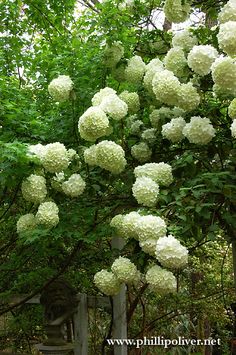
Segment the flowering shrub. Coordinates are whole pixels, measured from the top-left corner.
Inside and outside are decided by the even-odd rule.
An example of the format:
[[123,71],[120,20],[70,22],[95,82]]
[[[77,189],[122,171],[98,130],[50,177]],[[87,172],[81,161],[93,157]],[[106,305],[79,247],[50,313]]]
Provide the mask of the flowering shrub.
[[176,238],[171,235],[166,236],[168,237],[163,237],[159,238],[156,244],[156,250],[155,254],[158,260],[162,265],[163,267],[177,269],[184,267],[187,264],[188,260],[188,250],[183,246],[180,243]]
[[117,278],[113,273],[103,269],[95,274],[94,277],[94,282],[97,288],[103,293],[108,296],[113,296],[119,293],[120,289],[120,283]]
[[157,265],[154,265],[147,271],[146,276],[146,280],[149,285],[150,289],[154,292],[161,295],[165,295],[169,293],[173,293],[176,292],[177,284],[175,276],[169,271],[163,269]]
[[37,203],[35,204],[42,202],[45,198],[47,194],[46,183],[45,177],[32,174],[24,181],[23,182],[21,188],[24,199],[30,202]]
[[138,203],[143,205],[146,206],[150,207],[155,205],[157,201],[159,192],[159,185],[150,178],[148,177],[138,177],[133,185],[132,190],[134,196]]
[[41,224],[48,228],[51,228],[56,226],[59,222],[59,218],[58,214],[59,210],[57,206],[54,202],[44,202],[39,205],[38,210],[35,216],[38,224]]
[[209,143],[215,135],[215,130],[210,122],[211,121],[207,118],[196,117],[192,117],[189,123],[187,123],[183,129],[183,135],[186,136],[191,143],[200,144],[200,145]]

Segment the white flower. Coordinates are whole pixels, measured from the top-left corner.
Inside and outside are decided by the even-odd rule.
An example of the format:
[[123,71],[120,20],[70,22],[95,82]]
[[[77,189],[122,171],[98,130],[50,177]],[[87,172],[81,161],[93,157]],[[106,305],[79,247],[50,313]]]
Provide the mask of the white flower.
[[214,62],[211,69],[212,71],[212,76],[214,81],[216,85],[215,89],[219,90],[219,88],[221,92],[226,92],[227,94],[236,95],[236,65],[233,59],[229,57],[220,57]]
[[103,98],[103,99],[100,105],[101,109],[109,115],[112,119],[116,120],[120,120],[126,116],[128,112],[128,107],[126,103],[122,100],[115,94],[111,94]]
[[162,265],[163,267],[177,269],[182,268],[186,266],[188,262],[188,251],[186,247],[182,246],[180,242],[173,236],[171,235],[166,236],[168,237],[163,237],[159,238],[156,244],[156,253],[155,253],[158,260]]
[[128,64],[125,70],[125,76],[127,81],[134,84],[138,84],[141,83],[143,77],[145,72],[145,68],[146,66],[141,57],[136,55],[130,59],[129,58]]
[[67,156],[67,151],[64,145],[58,142],[54,143],[46,144],[45,149],[42,159],[42,163],[44,168],[48,171],[52,173],[55,173],[60,172],[64,170],[68,167],[69,163],[68,154]]
[[161,185],[165,186],[169,186],[173,181],[172,168],[170,165],[163,162],[159,162],[161,163],[147,163],[141,166],[139,166],[134,169],[134,173],[136,178],[142,177],[146,177],[150,178],[158,184]]
[[152,81],[153,91],[156,96],[156,99],[168,105],[173,105],[174,107],[177,103],[178,97],[178,92],[180,88],[180,83],[178,79],[171,71],[167,70],[162,70],[164,71],[160,71],[155,74]]
[[111,68],[115,67],[118,62],[120,61],[124,54],[124,49],[121,42],[115,41],[117,42],[112,43],[111,46],[107,45],[104,52],[104,63],[107,67]]
[[149,215],[145,215],[147,216],[140,216],[136,223],[136,229],[139,241],[142,243],[149,240],[156,240],[156,241],[161,237],[165,236],[166,235],[166,231],[167,229],[165,221],[161,218],[157,216]]
[[233,138],[236,138],[236,119],[234,119],[231,125],[230,130],[231,128],[231,133]]
[[100,291],[108,296],[113,296],[119,293],[120,289],[120,283],[117,278],[113,273],[103,269],[101,271],[97,272],[94,276],[94,282],[96,286]]
[[96,153],[97,145],[93,145],[89,147],[90,148],[85,149],[84,154],[84,159],[87,164],[91,166],[93,166],[97,165],[97,157]]
[[44,202],[39,205],[38,210],[36,214],[36,217],[37,223],[45,225],[47,228],[51,228],[56,226],[59,222],[59,218],[58,214],[59,210],[57,206],[54,202]]
[[145,142],[140,142],[142,143],[135,144],[135,145],[131,147],[131,155],[136,159],[141,162],[144,162],[150,160],[152,153],[151,149],[149,147]]
[[184,76],[186,73],[187,65],[187,61],[185,57],[184,51],[179,47],[173,47],[175,48],[171,48],[167,53],[164,59],[165,68],[173,72],[176,76],[180,78]]
[[139,204],[150,207],[155,206],[156,203],[158,198],[159,192],[159,185],[150,178],[148,177],[140,177],[138,178],[137,178],[132,188],[133,195]]
[[186,21],[189,16],[189,13],[191,8],[189,3],[187,2],[189,1],[175,0],[165,0],[165,3],[163,8],[166,18],[171,22],[176,23],[180,23]]
[[18,234],[33,230],[37,226],[37,222],[35,216],[32,214],[26,214],[22,216],[21,216],[17,222],[17,232]]
[[220,23],[224,23],[230,21],[236,21],[236,1],[234,0],[230,0],[224,5],[220,12],[218,16],[218,19]]
[[82,178],[79,174],[72,174],[68,180],[62,183],[62,189],[65,194],[71,197],[76,197],[82,194],[84,191],[86,184]]
[[221,24],[220,27],[219,32],[217,36],[219,47],[220,48],[226,53],[230,56],[235,56],[236,52],[236,43],[235,39],[236,35],[236,21],[228,21],[228,22]]
[[78,126],[79,132],[82,138],[88,141],[94,141],[99,138],[105,135],[109,126],[109,122],[108,118],[106,114],[100,107],[96,106],[91,106],[93,107],[88,108],[84,113],[79,119]]
[[189,123],[187,123],[183,129],[183,135],[187,137],[191,144],[192,143],[199,144],[201,145],[209,143],[215,135],[215,130],[212,125],[209,119],[204,117],[204,118],[197,116],[196,117],[192,117]]
[[112,272],[114,273],[120,282],[128,283],[132,283],[135,281],[136,281],[138,271],[136,266],[127,258],[123,257],[120,257],[114,261],[111,267]]
[[210,45],[200,45],[198,46],[194,46],[188,55],[188,59],[187,57],[189,67],[196,73],[202,76],[209,74],[211,69],[211,66],[218,56],[217,50],[212,46]]
[[144,130],[142,134],[141,133],[141,138],[146,141],[150,144],[154,144],[156,140],[156,129],[152,128]]
[[180,89],[178,92],[178,106],[182,109],[188,112],[193,110],[198,107],[198,106],[200,102],[200,97],[196,89],[190,81],[189,83],[185,84],[181,84]]
[[155,265],[148,270],[146,274],[146,280],[149,285],[150,289],[158,294],[163,295],[176,292],[177,286],[177,282],[175,277],[172,272],[162,269],[159,265]]
[[39,143],[39,144],[34,145],[30,145],[28,148],[29,153],[36,156],[41,160],[44,154],[45,150],[45,146]]
[[179,32],[175,33],[175,34],[172,39],[172,43],[173,47],[179,47],[183,49],[184,51],[189,52],[196,44],[197,46],[197,38],[193,35],[191,33],[188,29],[187,30],[183,30]]
[[159,124],[161,120],[172,117],[172,109],[168,107],[162,107],[159,109],[154,109],[149,116],[150,121],[152,126],[155,128],[159,128]]
[[138,212],[133,211],[123,216],[122,224],[121,227],[120,232],[121,230],[121,235],[126,238],[131,238],[138,239],[137,228],[137,223],[140,218],[140,216]]
[[78,158],[78,155],[74,149],[69,149],[67,150],[67,154],[69,161],[70,161],[76,158],[77,156]]
[[165,69],[162,62],[157,58],[154,59],[152,59],[149,64],[146,65],[146,71],[145,75],[143,79],[143,84],[145,89],[151,94],[153,94],[153,92],[152,81],[155,74]]
[[147,240],[143,240],[139,242],[139,244],[141,248],[143,251],[144,252],[152,256],[155,256],[156,246],[157,240],[155,239],[145,239]]
[[135,92],[129,92],[126,90],[119,95],[120,99],[124,101],[127,105],[128,107],[128,111],[130,114],[134,114],[138,112],[140,108],[140,103],[138,94]]
[[69,76],[63,75],[59,75],[58,78],[52,80],[48,86],[48,90],[53,99],[59,102],[62,102],[68,100],[70,96],[70,93],[73,87],[73,83]]
[[104,169],[108,170],[109,171],[114,174],[118,174],[122,172],[124,170],[127,163],[125,157],[125,153],[122,147],[114,142],[105,140],[97,144],[96,149],[96,155],[97,165]]
[[236,117],[236,98],[234,98],[231,102],[228,108],[228,114],[230,118],[235,119]]
[[184,137],[183,133],[183,129],[186,124],[185,120],[181,117],[177,117],[179,118],[174,118],[168,123],[162,126],[162,134],[164,138],[166,138],[172,142],[172,143],[176,143],[181,141]]
[[143,123],[141,120],[137,120],[133,122],[130,127],[130,133],[134,135],[139,135],[140,133],[141,125],[142,127]]
[[114,94],[116,94],[116,91],[114,89],[107,87],[106,87],[102,89],[93,96],[92,101],[92,105],[95,106],[99,106],[104,98],[109,95]]
[[32,174],[25,180],[24,180],[21,187],[23,198],[29,202],[38,203],[42,202],[45,198],[47,194],[46,183],[45,177]]

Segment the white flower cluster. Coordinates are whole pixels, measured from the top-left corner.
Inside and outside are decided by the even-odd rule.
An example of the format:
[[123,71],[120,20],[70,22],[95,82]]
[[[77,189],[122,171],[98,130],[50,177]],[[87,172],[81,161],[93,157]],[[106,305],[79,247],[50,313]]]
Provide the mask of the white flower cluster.
[[140,84],[145,73],[145,70],[146,66],[141,57],[136,55],[130,59],[129,58],[128,64],[125,70],[125,76],[127,81],[134,84]]
[[25,180],[23,182],[21,188],[22,193],[23,197],[26,201],[32,202],[37,204],[38,203],[42,202],[45,198],[47,194],[46,183],[45,177],[32,174]]
[[98,106],[93,106],[89,108],[88,108],[79,119],[78,126],[79,132],[82,138],[88,141],[92,141],[92,142],[106,134],[109,127],[109,121],[107,116],[105,112]]
[[36,219],[38,224],[41,224],[48,228],[51,228],[56,226],[59,222],[59,218],[58,214],[59,210],[57,206],[54,202],[44,202],[39,205],[38,210],[36,214]]
[[156,253],[155,253],[158,260],[162,265],[162,266],[167,268],[178,269],[182,268],[186,266],[188,262],[188,252],[187,248],[182,245],[181,244],[174,236],[170,235],[159,238],[156,244]]
[[234,98],[231,102],[228,108],[228,114],[230,118],[235,119],[236,117],[236,98]]
[[231,133],[233,138],[236,138],[236,119],[234,119],[231,125],[230,130],[231,128]]
[[179,47],[173,47],[175,48],[171,48],[167,53],[164,59],[165,68],[171,71],[179,78],[184,77],[187,72],[187,59],[186,59],[184,51]]
[[114,228],[115,228],[119,235],[120,236],[124,238],[124,239],[133,238],[138,240],[138,237],[136,228],[136,224],[138,220],[140,217],[139,213],[138,213],[134,211],[124,215],[118,215],[114,217],[111,221],[110,225]]
[[113,119],[116,120],[120,120],[126,116],[128,112],[128,107],[126,103],[122,100],[115,94],[111,94],[104,97],[100,105],[101,109],[106,113]]
[[177,105],[178,97],[178,92],[180,88],[180,83],[178,79],[171,71],[167,70],[164,70],[157,72],[154,76],[152,81],[153,91],[156,96],[156,99],[168,105],[173,105],[173,106]]
[[18,234],[33,230],[37,225],[37,222],[35,216],[32,214],[26,214],[22,216],[21,216],[17,222],[17,232]]
[[150,207],[155,206],[156,203],[158,198],[159,192],[159,185],[150,178],[148,177],[140,177],[138,178],[137,178],[132,188],[133,195],[139,204]]
[[29,145],[28,150],[30,155],[31,154],[37,156],[39,160],[40,159],[41,160],[45,151],[45,146],[39,143],[40,144],[33,145]]
[[178,118],[174,118],[168,123],[162,126],[162,133],[163,137],[168,139],[169,140],[173,143],[177,143],[181,141],[184,137],[183,132],[183,128],[185,127],[186,123],[184,119],[185,118],[179,117]]
[[84,191],[86,184],[80,175],[81,174],[72,174],[68,180],[62,183],[62,189],[65,194],[71,197],[77,197],[81,195]]
[[94,282],[97,288],[103,293],[108,296],[113,296],[119,293],[120,289],[120,283],[117,278],[113,273],[103,269],[101,271],[97,272],[94,276]]
[[186,124],[183,130],[183,135],[188,138],[188,139],[190,143],[201,144],[206,144],[210,142],[215,135],[215,130],[213,127],[209,118],[197,116],[191,118],[190,122]]
[[144,142],[139,142],[141,143],[136,144],[131,147],[131,155],[137,160],[141,162],[144,162],[150,160],[152,153],[152,152],[148,145]]
[[136,229],[139,241],[144,242],[148,240],[153,240],[157,241],[159,238],[165,236],[166,234],[167,227],[165,221],[160,217],[151,215],[148,215],[144,216],[140,216],[136,223]]
[[73,87],[73,83],[69,76],[63,75],[59,75],[58,78],[53,79],[48,86],[48,90],[53,99],[58,102],[62,102],[68,100],[70,96],[70,93]]
[[156,139],[156,129],[152,128],[148,129],[147,129],[142,132],[141,137],[142,139],[151,145],[155,143]]
[[146,280],[149,285],[150,289],[154,292],[161,295],[165,295],[167,294],[176,292],[177,288],[177,282],[175,277],[173,273],[169,271],[163,269],[159,266],[158,265],[154,265],[147,271],[146,276]]
[[119,95],[120,99],[124,101],[127,105],[128,106],[128,110],[129,114],[134,114],[138,112],[140,108],[140,103],[138,94],[135,92],[129,92],[126,90]]
[[84,151],[84,158],[86,163],[92,166],[96,165],[104,169],[109,171],[114,174],[117,174],[123,171],[126,165],[125,153],[122,147],[114,142],[105,140],[95,145],[94,145]]
[[135,120],[137,121],[132,122],[130,126],[130,134],[137,135],[139,135],[141,131],[141,128],[143,125],[144,124],[143,121],[139,120]]
[[139,166],[134,169],[134,173],[136,178],[143,177],[148,177],[152,179],[155,182],[160,185],[167,186],[169,186],[173,181],[172,169],[170,165],[163,162],[159,162],[161,163],[148,163],[141,166]]
[[153,94],[153,92],[152,81],[155,74],[160,71],[164,70],[163,63],[157,58],[153,59],[152,59],[149,64],[146,65],[146,72],[143,81],[144,88],[151,94]]
[[64,170],[68,167],[69,163],[69,161],[67,151],[65,147],[62,143],[57,142],[55,143],[51,143],[46,145],[41,160],[43,167],[48,171],[52,173],[58,173]]
[[212,74],[213,80],[215,84],[213,88],[214,88],[214,91],[219,91],[226,94],[235,96],[236,94],[236,65],[233,59],[229,57],[219,57],[213,64],[211,70],[212,70]]
[[183,30],[179,32],[175,33],[175,34],[172,39],[172,46],[174,47],[178,47],[182,48],[185,52],[189,52],[196,44],[197,46],[197,38],[193,35],[191,33],[188,29],[187,30]]
[[114,261],[111,267],[111,269],[112,271],[121,283],[127,283],[127,284],[135,282],[137,280],[138,272],[137,268],[128,258],[122,257],[120,257]]
[[191,8],[189,4],[188,0],[183,1],[181,0],[165,0],[165,3],[163,8],[166,18],[171,22],[176,23],[180,23],[186,21],[189,16],[190,10]]
[[217,50],[212,46],[210,45],[197,45],[199,46],[194,46],[188,55],[188,59],[187,57],[189,67],[196,73],[202,76],[209,74],[211,70],[211,66],[218,56]]
[[182,109],[187,112],[194,110],[199,105],[200,101],[200,96],[197,91],[197,90],[190,81],[189,83],[185,84],[181,84],[180,88],[178,92],[178,106]]
[[220,12],[218,16],[218,19],[220,23],[224,23],[230,21],[236,21],[236,1],[234,0],[229,0],[223,7]]
[[124,49],[121,42],[115,41],[117,42],[112,43],[111,46],[107,45],[104,52],[104,63],[107,67],[111,68],[115,67],[118,62],[120,61],[124,54]]
[[116,91],[113,89],[109,87],[106,87],[102,89],[94,95],[91,101],[92,101],[92,105],[95,106],[99,106],[102,102],[103,99],[108,96],[112,94],[116,94]]
[[220,25],[219,32],[217,36],[219,47],[221,49],[230,56],[235,56],[236,52],[236,45],[235,41],[236,31],[236,21],[229,21]]
[[159,109],[155,109],[150,113],[149,117],[151,124],[154,128],[159,128],[159,125],[160,121],[174,117],[173,116],[173,112],[171,108],[167,107],[162,107]]

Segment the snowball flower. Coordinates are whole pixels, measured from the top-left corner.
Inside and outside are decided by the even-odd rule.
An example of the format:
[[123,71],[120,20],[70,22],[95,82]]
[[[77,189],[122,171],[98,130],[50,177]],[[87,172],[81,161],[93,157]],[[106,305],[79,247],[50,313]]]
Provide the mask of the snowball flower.
[[145,75],[143,79],[143,84],[145,89],[151,94],[153,94],[153,92],[152,81],[155,74],[163,70],[164,70],[163,63],[157,58],[153,59],[152,59],[149,64],[146,65],[146,71]]
[[150,178],[148,177],[140,177],[138,178],[137,178],[132,188],[133,195],[139,204],[149,207],[155,206],[156,203],[158,198],[159,192],[159,185]]
[[152,128],[144,130],[142,134],[141,133],[141,138],[146,141],[150,144],[151,144],[155,143],[156,139],[156,129]]
[[59,102],[62,102],[68,100],[70,96],[70,93],[73,87],[73,83],[69,76],[63,75],[59,75],[58,78],[53,79],[48,86],[48,90],[53,99]]
[[76,197],[82,194],[84,191],[86,184],[80,175],[81,174],[72,174],[68,180],[62,183],[62,189],[65,194],[71,197]]
[[120,120],[126,116],[128,112],[128,107],[126,103],[122,100],[115,94],[113,94],[106,96],[102,101],[100,105],[100,106],[112,119],[116,120]]
[[200,102],[200,97],[196,89],[190,81],[189,83],[185,84],[181,84],[180,89],[178,92],[178,106],[182,109],[188,112],[193,110],[198,107],[198,106]]
[[211,69],[211,66],[218,56],[217,50],[212,46],[210,45],[200,45],[198,46],[194,46],[188,55],[188,59],[187,57],[189,67],[196,73],[202,76],[209,74]]
[[218,88],[220,88],[222,92],[226,92],[228,94],[236,95],[236,65],[233,59],[229,57],[219,57],[213,64],[211,68],[212,72],[212,76],[214,81]]
[[120,257],[114,261],[111,267],[112,272],[114,273],[120,282],[128,283],[132,283],[135,281],[136,281],[138,271],[136,266],[127,258],[123,257]]
[[183,2],[182,0],[165,0],[165,3],[163,9],[165,16],[168,20],[169,21],[175,23],[180,23],[186,21],[189,15],[190,9],[191,9],[190,5],[187,0]]
[[137,228],[136,228],[138,220],[140,219],[140,216],[138,212],[133,211],[123,216],[122,224],[120,229],[121,233],[122,236],[126,238],[131,238],[138,239]]
[[136,223],[136,229],[139,241],[141,243],[148,240],[153,240],[153,239],[157,241],[160,237],[162,237],[166,235],[166,231],[167,229],[165,221],[161,218],[157,216],[149,215],[145,215],[147,216],[140,216]]
[[162,108],[153,110],[149,116],[150,121],[152,126],[155,128],[159,128],[160,121],[164,120],[167,118],[173,117],[172,116],[172,109],[167,107],[160,107]]
[[236,117],[236,98],[232,100],[228,108],[228,114],[230,118],[235,119]]
[[91,166],[93,166],[97,165],[97,154],[96,156],[97,145],[93,145],[89,147],[90,148],[85,149],[84,154],[84,159],[87,164]]
[[141,162],[144,162],[150,160],[152,153],[151,149],[149,147],[145,142],[140,142],[142,143],[135,144],[135,145],[131,147],[131,155],[136,159]]
[[134,84],[140,84],[144,75],[146,66],[141,57],[136,55],[129,59],[128,64],[125,70],[125,76],[127,81]]
[[33,230],[37,226],[37,222],[35,216],[32,214],[26,214],[22,216],[21,216],[17,222],[17,232],[18,234]]
[[187,137],[191,144],[192,143],[203,145],[209,143],[215,135],[215,130],[212,125],[209,119],[204,117],[204,118],[197,116],[196,117],[192,117],[189,123],[187,123],[183,129],[183,135]]
[[38,210],[36,214],[36,217],[37,223],[45,225],[47,228],[51,228],[56,226],[59,222],[59,218],[58,214],[59,210],[57,206],[54,202],[45,202],[40,204]]
[[177,288],[177,282],[175,277],[172,272],[162,269],[159,265],[155,265],[148,270],[146,274],[146,280],[149,285],[150,289],[158,294],[163,295],[176,292]]
[[35,203],[39,203],[43,201],[47,195],[46,182],[45,178],[43,176],[39,176],[34,174],[32,174],[25,180],[24,180],[21,187],[23,198],[27,201]]
[[108,170],[109,171],[114,174],[118,174],[122,172],[124,170],[127,163],[125,157],[125,153],[122,147],[114,142],[105,140],[97,144],[96,149],[96,155],[97,165],[104,169]]
[[233,138],[236,138],[236,119],[234,119],[231,125],[230,130],[231,128],[231,133]]
[[236,52],[236,43],[235,39],[236,35],[236,21],[228,21],[228,22],[221,24],[220,27],[219,32],[217,36],[219,47],[220,48],[226,53],[230,56],[235,56]]
[[236,1],[234,0],[230,0],[223,6],[218,16],[218,19],[220,23],[224,23],[230,21],[236,21]]
[[112,46],[107,45],[104,52],[104,63],[107,67],[111,68],[115,67],[118,62],[120,61],[124,54],[124,47],[123,47],[121,42],[115,41],[115,42],[110,45]]
[[162,126],[162,133],[163,137],[169,140],[173,143],[176,143],[181,141],[184,137],[183,133],[183,129],[186,124],[184,118],[180,117],[176,118],[174,118],[168,123]]
[[140,133],[141,126],[143,125],[143,121],[139,120],[137,120],[133,122],[130,127],[130,134],[137,135],[141,134]]
[[57,142],[55,143],[51,143],[46,145],[45,147],[45,151],[42,158],[42,163],[45,169],[50,172],[53,173],[61,172],[67,168],[69,164],[69,161],[66,148],[65,147],[62,143]]
[[134,169],[134,173],[136,178],[142,177],[146,177],[150,178],[154,181],[160,185],[167,186],[169,186],[173,181],[172,168],[170,165],[163,162],[159,162],[161,163],[147,163],[141,166],[139,166]]
[[113,273],[103,269],[101,271],[97,272],[94,276],[94,282],[96,286],[100,291],[108,296],[113,296],[119,293],[120,289],[120,283],[117,278]]
[[180,83],[178,79],[171,71],[167,70],[163,70],[163,71],[158,72],[154,75],[152,83],[153,89],[154,94],[156,95],[156,99],[168,105],[176,105],[178,96],[178,92],[180,88]]
[[44,154],[45,150],[45,146],[39,143],[40,144],[33,145],[29,145],[28,149],[29,153],[36,156],[41,160]]
[[84,113],[79,119],[78,126],[79,132],[82,138],[88,141],[94,141],[99,138],[105,135],[109,126],[109,122],[108,118],[106,114],[100,107],[96,106],[91,106],[93,107],[88,108]]
[[172,43],[173,47],[179,47],[183,49],[184,51],[189,52],[196,44],[197,46],[197,39],[194,35],[193,36],[189,30],[182,30],[182,31],[175,33],[172,39]]
[[134,114],[138,112],[140,108],[140,103],[138,94],[135,92],[129,92],[126,90],[119,95],[120,99],[124,101],[127,105],[128,107],[128,111],[130,114]]
[[116,94],[116,91],[114,89],[107,87],[106,87],[102,89],[93,96],[92,100],[92,104],[93,106],[97,106],[101,104],[102,100],[107,96],[112,94]]
[[171,48],[167,53],[164,59],[165,68],[173,72],[177,77],[181,77],[185,75],[186,74],[187,62],[184,52],[180,47],[173,47],[175,48]]
[[187,248],[182,245],[181,244],[174,236],[170,235],[167,236],[159,238],[156,244],[156,253],[155,253],[158,260],[162,265],[163,267],[177,269],[182,268],[186,266],[188,262],[188,252]]
[[156,246],[157,240],[155,239],[146,239],[148,240],[143,240],[139,242],[140,248],[141,246],[142,251],[152,256],[155,256]]

